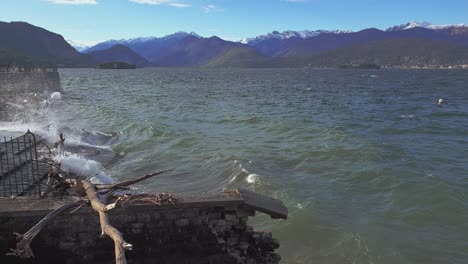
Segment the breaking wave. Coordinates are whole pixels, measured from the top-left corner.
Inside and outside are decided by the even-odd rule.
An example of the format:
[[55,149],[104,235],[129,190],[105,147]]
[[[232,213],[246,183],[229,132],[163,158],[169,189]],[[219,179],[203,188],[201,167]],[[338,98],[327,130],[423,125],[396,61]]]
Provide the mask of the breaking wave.
[[[58,92],[54,92],[50,96],[33,94],[31,99],[18,99],[18,97],[12,97],[7,101],[3,102],[8,112],[6,118],[0,120],[0,136],[7,138],[20,136],[28,131],[32,132],[45,141],[50,146],[59,141],[59,136],[62,132],[65,137],[65,150],[55,154],[52,158],[56,161],[62,164],[62,169],[73,173],[83,177],[92,177],[92,180],[103,183],[109,183],[113,181],[112,176],[108,174],[104,168],[105,166],[115,162],[115,160],[119,155],[114,153],[110,145],[115,135],[113,134],[96,131],[88,131],[84,129],[78,129],[60,125],[60,121],[56,118],[59,113],[53,110],[54,100],[59,100],[63,96]],[[109,164],[102,164],[103,160]]]

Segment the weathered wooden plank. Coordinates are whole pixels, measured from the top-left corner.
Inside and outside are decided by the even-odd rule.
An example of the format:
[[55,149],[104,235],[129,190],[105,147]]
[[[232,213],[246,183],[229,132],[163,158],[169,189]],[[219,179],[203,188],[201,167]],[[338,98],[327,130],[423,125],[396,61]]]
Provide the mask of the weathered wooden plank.
[[245,206],[249,207],[254,210],[270,215],[272,218],[276,219],[280,218],[283,219],[287,219],[288,214],[288,210],[286,206],[279,200],[257,193],[241,188],[237,189],[244,201]]

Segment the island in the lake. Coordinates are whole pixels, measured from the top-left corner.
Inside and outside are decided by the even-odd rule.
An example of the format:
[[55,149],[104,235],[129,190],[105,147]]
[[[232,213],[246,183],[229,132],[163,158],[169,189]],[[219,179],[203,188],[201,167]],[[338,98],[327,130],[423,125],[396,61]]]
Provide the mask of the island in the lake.
[[352,64],[350,65],[342,65],[337,68],[341,69],[381,69],[381,66],[376,64]]
[[136,69],[136,66],[137,65],[124,62],[108,62],[106,63],[102,63],[100,64],[95,68],[100,69]]

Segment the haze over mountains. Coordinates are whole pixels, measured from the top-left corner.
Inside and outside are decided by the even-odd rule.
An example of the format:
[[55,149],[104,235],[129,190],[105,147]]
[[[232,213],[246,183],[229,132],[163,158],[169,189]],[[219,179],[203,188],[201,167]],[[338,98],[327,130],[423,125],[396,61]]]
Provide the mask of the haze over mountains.
[[354,64],[376,64],[388,67],[442,67],[468,65],[468,26],[463,24],[451,25],[433,25],[429,23],[412,22],[382,30],[371,28],[355,32],[339,30],[296,31],[272,32],[264,35],[246,39],[238,42],[228,41],[215,36],[206,38],[193,33],[178,32],[161,38],[155,37],[105,41],[87,49],[81,46],[77,47],[83,54],[74,49],[59,35],[23,22],[4,23],[0,22],[0,35],[5,37],[0,38],[0,59],[7,54],[16,54],[36,59],[48,60],[66,67],[93,67],[98,63],[110,61],[123,61],[143,67],[148,66],[181,67],[335,67]]

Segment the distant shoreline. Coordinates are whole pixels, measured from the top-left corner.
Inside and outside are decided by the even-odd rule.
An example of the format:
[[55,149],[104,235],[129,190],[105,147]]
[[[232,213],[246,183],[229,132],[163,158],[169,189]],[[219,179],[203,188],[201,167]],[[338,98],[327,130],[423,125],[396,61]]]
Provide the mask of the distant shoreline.
[[[341,69],[337,67],[195,67],[185,66],[171,67],[165,66],[161,67],[155,66],[149,67],[138,67],[135,69],[158,69],[156,68],[165,69],[202,69],[200,70],[207,69],[303,69],[326,70],[373,70],[377,71],[382,70],[468,70],[468,68],[426,68],[404,67],[383,67],[379,69],[360,69],[356,68],[352,69]],[[96,69],[96,67],[58,67],[58,69]],[[114,70],[112,69],[98,69],[101,70]]]

